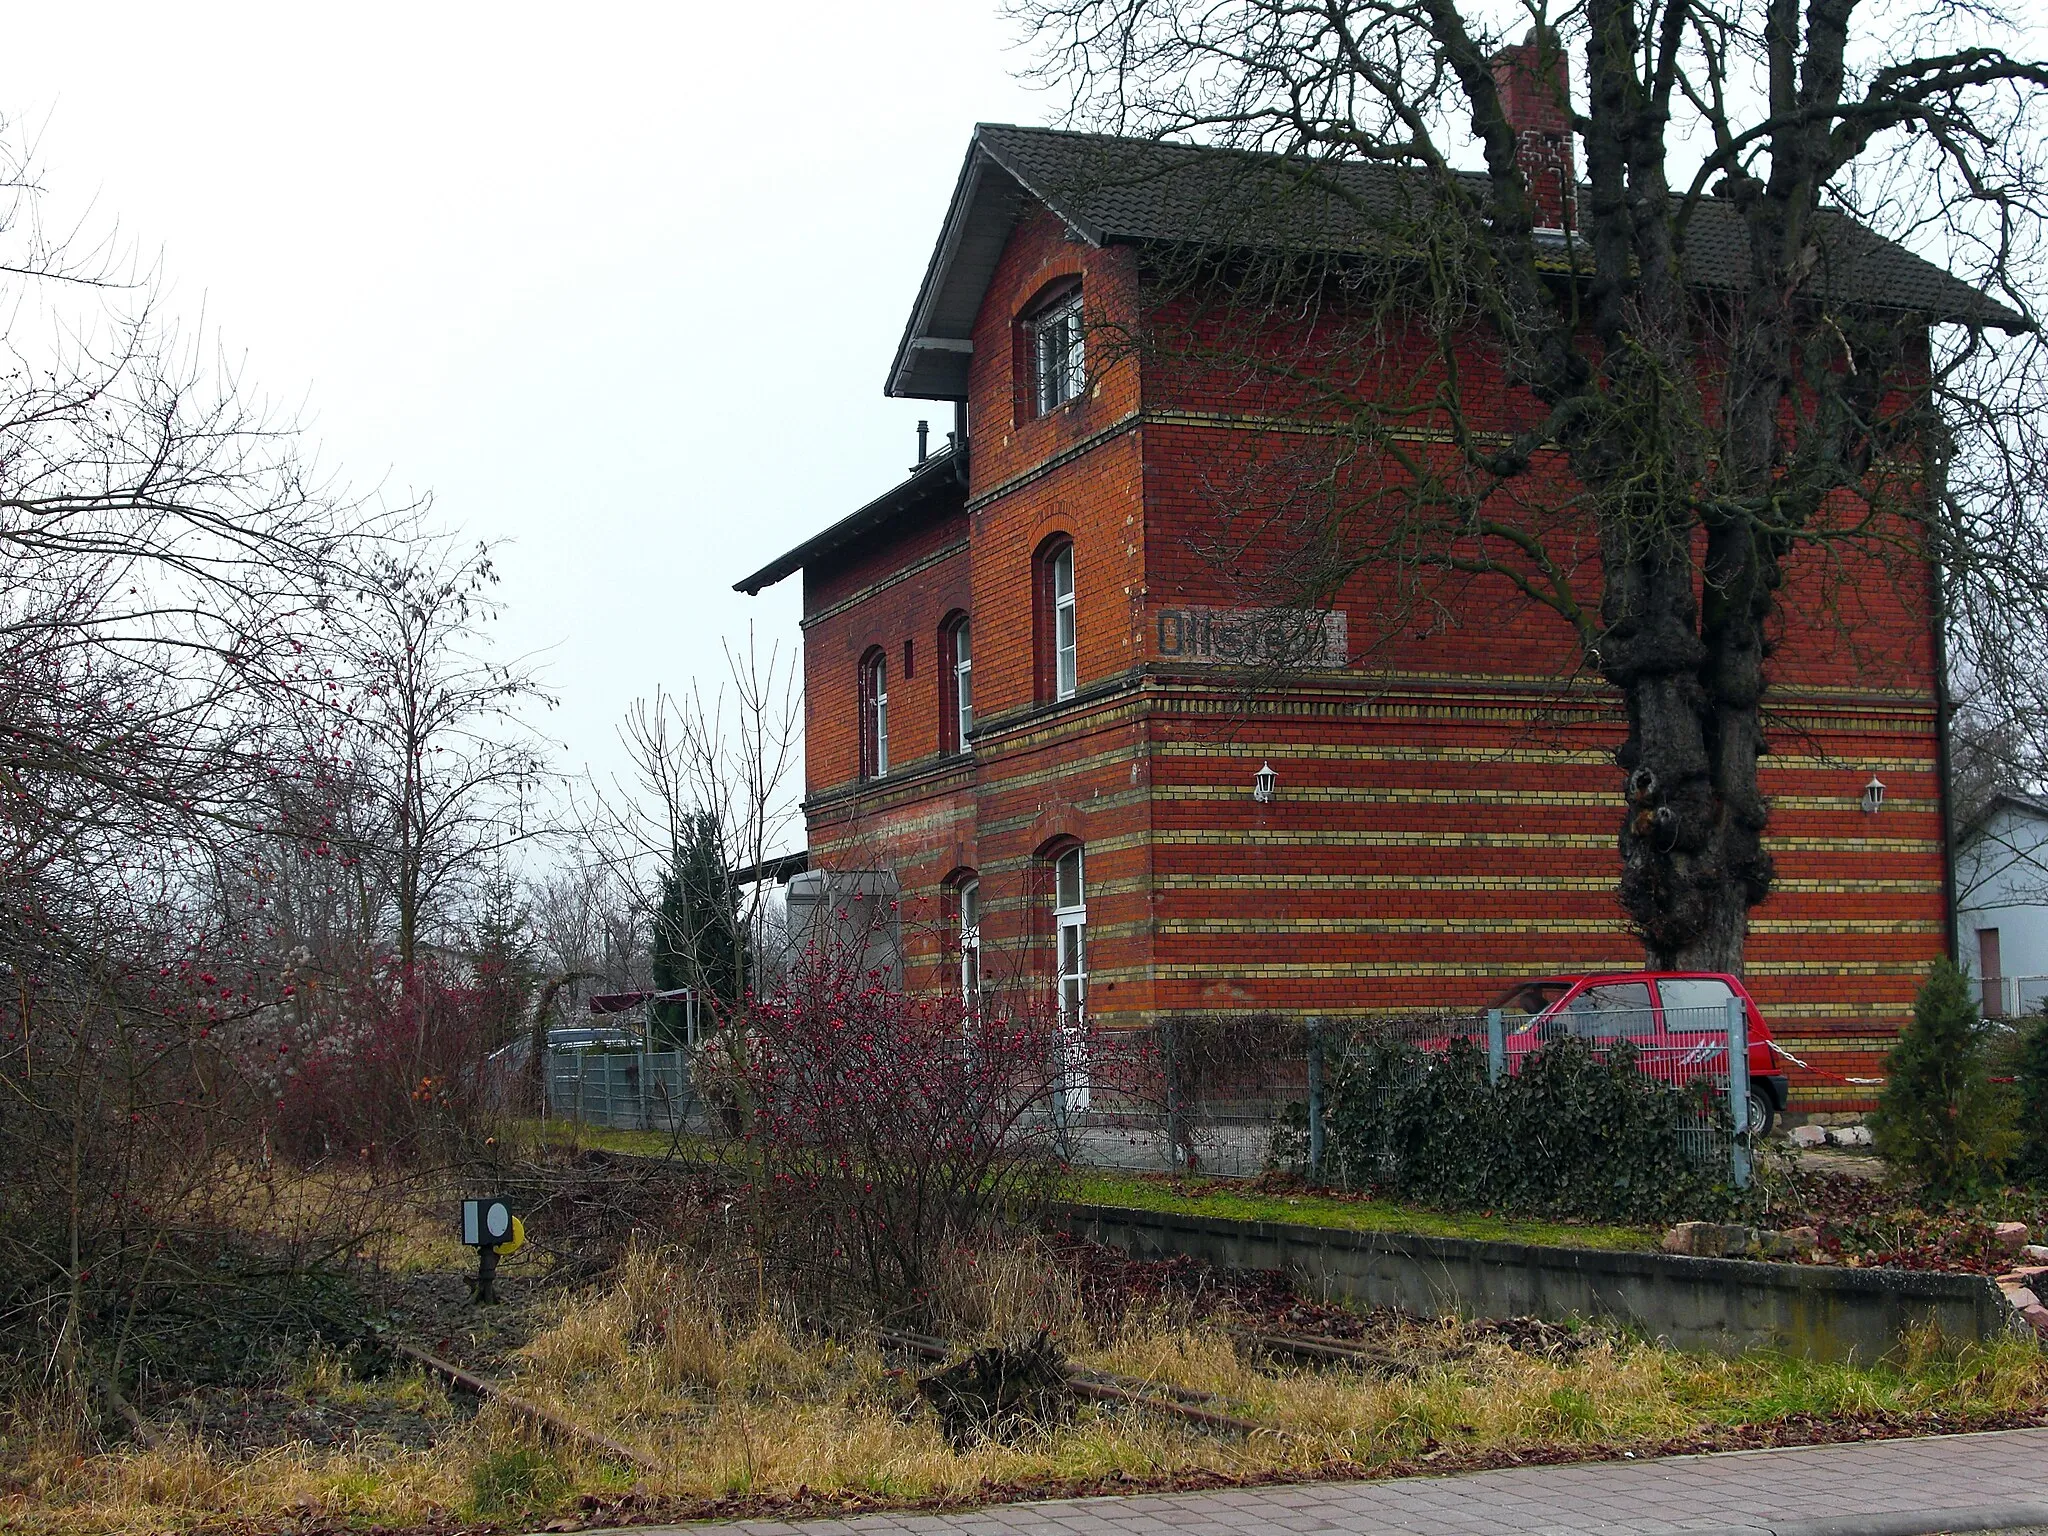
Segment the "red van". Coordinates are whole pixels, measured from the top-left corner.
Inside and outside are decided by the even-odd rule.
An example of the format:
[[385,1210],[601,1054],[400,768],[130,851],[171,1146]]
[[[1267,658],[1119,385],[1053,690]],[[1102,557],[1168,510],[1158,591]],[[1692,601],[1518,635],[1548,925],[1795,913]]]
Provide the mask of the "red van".
[[1788,1103],[1789,1082],[1779,1069],[1768,1026],[1738,977],[1713,973],[1633,971],[1570,977],[1542,977],[1515,984],[1492,1003],[1505,1014],[1507,1070],[1515,1074],[1529,1055],[1551,1040],[1570,1035],[1593,1043],[1625,1037],[1636,1047],[1640,1071],[1680,1087],[1700,1075],[1726,1072],[1727,1018],[1731,999],[1741,998],[1748,1020],[1751,1124],[1756,1135],[1765,1135]]

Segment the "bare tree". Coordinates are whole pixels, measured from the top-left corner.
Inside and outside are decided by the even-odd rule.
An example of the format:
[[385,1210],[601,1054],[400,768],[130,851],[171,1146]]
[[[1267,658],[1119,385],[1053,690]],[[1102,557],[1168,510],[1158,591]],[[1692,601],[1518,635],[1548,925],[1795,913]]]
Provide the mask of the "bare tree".
[[[775,646],[763,657],[750,634],[745,651],[727,648],[728,680],[707,698],[700,686],[683,696],[663,692],[633,705],[620,731],[634,768],[634,781],[598,797],[587,820],[610,867],[631,879],[638,893],[636,906],[650,924],[662,921],[664,888],[672,886],[692,847],[717,851],[700,872],[699,895],[714,907],[741,915],[737,924],[680,923],[662,938],[704,992],[713,970],[745,978],[769,947],[777,923],[763,873],[791,830],[799,825],[796,791],[801,749],[801,706],[795,661]],[[715,957],[702,952],[702,939],[716,931],[733,952]]]
[[558,867],[535,881],[529,894],[543,965],[551,974],[588,976],[601,990],[617,992],[643,987],[647,980],[646,941],[632,889],[614,870],[601,862]]
[[352,746],[358,788],[376,807],[374,820],[353,851],[372,869],[392,919],[392,941],[401,970],[411,971],[425,930],[453,914],[470,885],[491,871],[508,851],[544,833],[547,824],[536,813],[535,796],[546,770],[546,746],[531,734],[522,710],[552,702],[524,663],[492,660],[483,643],[483,627],[497,612],[487,593],[496,580],[488,547],[437,542],[372,562],[349,614],[340,675],[314,682],[333,687],[348,717],[341,737]]
[[2044,649],[2024,609],[2002,615],[2010,621],[1977,640],[1967,665],[1958,667],[1953,682],[1953,719],[1951,743],[1952,818],[1959,829],[1975,822],[1995,797],[2002,794],[2041,795],[2048,787],[2048,666],[2043,663]]
[[[1147,250],[1148,317],[1130,346],[1232,378],[1239,400],[1314,428],[1276,441],[1227,499],[1236,509],[1218,550],[1275,602],[1314,610],[1359,581],[1376,593],[1386,633],[1475,580],[1552,614],[1626,707],[1619,897],[1657,965],[1739,969],[1751,910],[1773,886],[1758,771],[1775,634],[1789,616],[1859,643],[1853,595],[1871,588],[1947,626],[1957,655],[1985,659],[2000,632],[2040,636],[2048,591],[2039,508],[2047,370],[2033,323],[2044,196],[2043,66],[2007,51],[2015,28],[1989,7],[1949,0],[1892,5],[1869,0],[1609,0],[1487,8],[1454,0],[1016,0],[1048,81],[1069,90],[1080,123],[1242,150],[1233,191],[1212,198],[1202,247]],[[1902,241],[1968,282],[1917,267],[1910,294],[1871,281],[1890,256],[1871,231]],[[1548,169],[1535,174],[1508,97],[1557,128]],[[1564,142],[1583,143],[1588,190],[1575,186]],[[1564,92],[1566,57],[1586,84],[1583,97]]]
[[370,557],[404,550],[413,515],[352,500],[313,471],[296,425],[254,399],[230,363],[167,319],[153,277],[111,243],[47,230],[43,189],[17,139],[0,129],[0,738],[0,959],[8,1020],[0,1046],[0,1330],[41,1329],[36,1354],[68,1388],[94,1382],[113,1405],[153,1288],[177,1290],[188,1318],[239,1284],[227,1254],[235,1221],[260,1199],[262,1138],[275,1097],[277,973],[264,891],[284,809],[316,790],[318,771],[275,730],[284,707],[333,653],[336,612]]

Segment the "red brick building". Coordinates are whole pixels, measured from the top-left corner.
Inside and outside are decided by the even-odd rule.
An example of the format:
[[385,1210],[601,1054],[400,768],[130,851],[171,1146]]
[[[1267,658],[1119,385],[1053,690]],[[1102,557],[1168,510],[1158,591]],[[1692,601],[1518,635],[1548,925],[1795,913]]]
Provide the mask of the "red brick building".
[[[1098,330],[1141,324],[1139,265],[1148,242],[1190,239],[1201,213],[1183,190],[1211,152],[990,125],[978,128],[887,387],[892,395],[954,402],[956,434],[904,482],[738,584],[748,593],[802,570],[811,867],[892,871],[903,895],[912,978],[956,986],[958,925],[978,923],[984,967],[1069,972],[1064,989],[1107,1027],[1224,1010],[1335,1017],[1419,1006],[1481,1006],[1517,976],[1641,963],[1615,898],[1621,708],[1611,689],[1581,676],[1575,639],[1556,618],[1475,590],[1453,620],[1363,647],[1341,604],[1320,635],[1321,659],[1250,697],[1239,662],[1261,658],[1260,619],[1198,551],[1217,468],[1244,450],[1230,398],[1136,354],[1090,355]],[[1947,934],[1937,647],[1925,602],[1873,582],[1853,628],[1787,629],[1773,658],[1772,754],[1764,764],[1779,882],[1753,918],[1747,976],[1788,1048],[1823,1070],[1795,1078],[1794,1109],[1836,1108],[1858,1097],[1839,1077],[1870,1073]],[[1960,285],[1894,246],[1864,247],[1866,289],[1926,308]],[[1168,172],[1124,180],[1076,175],[1078,160],[1107,154]],[[1881,813],[1860,805],[1873,775],[1887,786]]]

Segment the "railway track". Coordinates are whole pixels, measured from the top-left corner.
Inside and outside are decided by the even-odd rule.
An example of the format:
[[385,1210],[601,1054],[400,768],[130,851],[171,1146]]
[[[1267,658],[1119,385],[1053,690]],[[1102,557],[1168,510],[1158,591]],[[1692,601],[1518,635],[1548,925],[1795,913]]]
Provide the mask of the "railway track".
[[661,1464],[619,1441],[571,1421],[492,1382],[403,1340],[380,1336],[372,1342],[416,1364],[460,1390],[500,1406],[533,1424],[541,1433],[557,1441],[579,1445],[653,1473],[663,1471]]
[[[1247,1435],[1269,1428],[1206,1406],[1222,1401],[1213,1395],[1069,1365],[1067,1369],[1068,1382],[1075,1395],[1087,1400],[1131,1406],[1222,1432]],[[957,1348],[951,1342],[933,1336],[886,1328],[867,1331],[878,1345],[933,1362],[944,1362]]]
[[[593,1451],[655,1474],[664,1469],[659,1462],[619,1440],[584,1426],[401,1338],[380,1337],[371,1342],[415,1364],[456,1388],[528,1421],[546,1437]],[[1221,1396],[1163,1383],[1068,1364],[1066,1373],[1070,1390],[1083,1400],[1129,1407],[1195,1425],[1213,1432],[1244,1436],[1276,1430],[1224,1411]],[[1321,1364],[1340,1364],[1381,1371],[1398,1366],[1387,1354],[1333,1338],[1278,1334],[1229,1327],[1229,1336],[1264,1352]],[[959,1352],[960,1346],[940,1337],[900,1329],[870,1328],[859,1332],[882,1349],[941,1364]],[[827,1325],[827,1331],[843,1336],[847,1331]]]

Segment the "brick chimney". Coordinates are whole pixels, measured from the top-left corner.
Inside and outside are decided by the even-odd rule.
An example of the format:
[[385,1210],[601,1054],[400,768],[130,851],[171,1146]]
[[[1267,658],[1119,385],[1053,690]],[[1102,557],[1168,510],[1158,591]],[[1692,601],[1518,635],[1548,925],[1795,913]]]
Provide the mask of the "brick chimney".
[[1502,49],[1489,61],[1506,116],[1516,133],[1518,161],[1530,188],[1536,227],[1548,229],[1576,228],[1576,174],[1573,138],[1569,122],[1569,62],[1557,35],[1532,28],[1522,43]]

